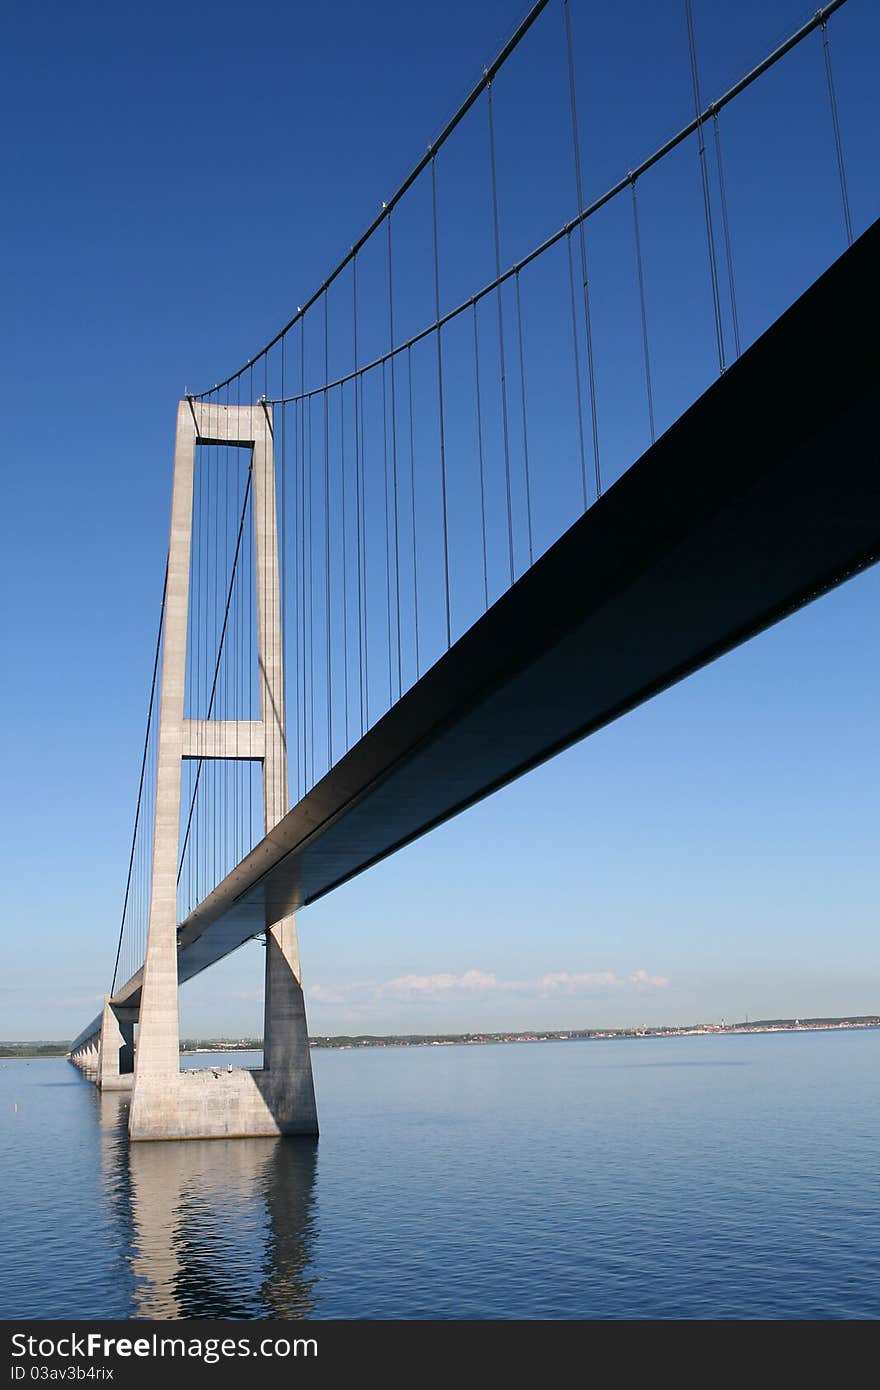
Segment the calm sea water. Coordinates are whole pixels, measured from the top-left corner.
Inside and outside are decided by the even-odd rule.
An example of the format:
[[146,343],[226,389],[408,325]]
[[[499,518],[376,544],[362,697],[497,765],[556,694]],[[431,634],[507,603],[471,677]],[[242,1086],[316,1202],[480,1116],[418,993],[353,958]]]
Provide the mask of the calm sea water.
[[320,1052],[313,1054],[323,1135],[318,1142],[261,1140],[127,1145],[125,1098],[101,1095],[65,1061],[0,1062],[0,1311],[5,1318],[191,1317],[526,1318],[867,1318],[880,1316],[879,1031]]

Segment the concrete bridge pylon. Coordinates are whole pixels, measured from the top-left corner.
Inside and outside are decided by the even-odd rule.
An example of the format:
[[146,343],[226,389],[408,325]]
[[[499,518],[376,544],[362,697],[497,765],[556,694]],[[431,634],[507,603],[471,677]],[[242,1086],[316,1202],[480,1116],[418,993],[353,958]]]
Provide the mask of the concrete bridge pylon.
[[[259,760],[262,764],[264,821],[267,834],[287,812],[288,791],[279,566],[272,419],[269,405],[227,406],[185,399],[178,405],[168,569],[163,636],[151,898],[129,1122],[131,1140],[246,1137],[285,1134],[317,1135],[318,1126],[294,915],[266,924],[264,1064],[262,1071],[180,1071],[177,961],[177,881],[180,832],[182,765],[183,758]],[[251,470],[260,738],[254,740],[254,721],[193,720],[184,717],[193,521],[193,493],[198,444],[228,444],[251,450]],[[118,1017],[108,999],[104,1011],[108,1081],[113,1084],[114,1059],[124,1058],[128,1020]]]

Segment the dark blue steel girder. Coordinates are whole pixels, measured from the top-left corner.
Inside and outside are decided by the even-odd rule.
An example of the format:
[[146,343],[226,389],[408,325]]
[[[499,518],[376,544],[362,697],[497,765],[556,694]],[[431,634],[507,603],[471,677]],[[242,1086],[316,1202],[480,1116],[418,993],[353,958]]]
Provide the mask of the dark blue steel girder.
[[[188,980],[284,915],[308,904],[450,817],[871,565],[880,557],[880,378],[877,346],[880,224],[875,223],[414,686],[232,872],[179,928],[179,979]],[[116,997],[137,1002],[140,982],[136,976]]]

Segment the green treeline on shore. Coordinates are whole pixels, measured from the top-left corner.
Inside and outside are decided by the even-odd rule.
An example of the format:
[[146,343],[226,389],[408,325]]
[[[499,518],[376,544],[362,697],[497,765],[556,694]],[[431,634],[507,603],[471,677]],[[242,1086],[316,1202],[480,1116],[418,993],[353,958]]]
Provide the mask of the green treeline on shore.
[[21,1042],[9,1041],[0,1043],[0,1059],[19,1058],[34,1058],[66,1056],[70,1046],[70,1041],[41,1041]]

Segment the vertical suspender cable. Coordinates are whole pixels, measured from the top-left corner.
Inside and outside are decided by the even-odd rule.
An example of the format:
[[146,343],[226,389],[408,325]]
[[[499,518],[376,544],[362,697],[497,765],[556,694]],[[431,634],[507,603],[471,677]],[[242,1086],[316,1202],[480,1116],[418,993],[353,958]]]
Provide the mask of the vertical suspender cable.
[[343,660],[344,723],[344,752],[348,751],[350,743],[348,624],[347,540],[346,476],[345,443],[345,388],[342,384],[339,389],[340,415],[340,464],[341,486],[341,528],[342,550],[342,614]]
[[[217,445],[217,467],[220,485],[220,554],[217,561],[218,574],[229,574],[228,532],[228,520],[227,511],[229,496],[228,480],[229,446]],[[229,798],[229,787],[225,760],[217,760],[218,797],[220,801],[220,873],[217,879],[218,883],[224,877],[227,854],[224,843],[227,836],[227,813]],[[220,668],[217,684],[217,719],[225,719],[225,700],[227,696],[227,663],[221,659]],[[218,415],[224,426],[224,436],[228,436],[228,416],[220,411],[220,391],[217,396]]]
[[523,340],[520,285],[520,274],[518,269],[515,275],[515,295],[518,337],[523,443],[524,467],[529,565],[533,564],[533,545],[528,444]]
[[[252,690],[255,674],[259,682],[259,675],[255,670],[253,642],[254,628],[257,620],[256,613],[256,547],[252,543],[252,565],[251,565],[253,597],[251,601],[251,619],[249,624],[251,635],[251,645],[249,655],[249,667],[251,686]],[[254,840],[253,783],[253,768],[251,764],[249,782],[249,830],[248,847],[252,847]],[[254,402],[253,363],[250,368],[249,379],[249,400],[252,407]],[[251,736],[249,732],[249,754],[253,752]],[[251,504],[252,514],[256,520],[252,502]],[[251,531],[252,538],[255,530],[255,525]]]
[[836,153],[842,200],[844,219],[848,246],[852,245],[853,237],[851,217],[842,147],[838,112],[827,29],[827,21],[823,19],[821,25],[822,39],[829,99],[833,125]]
[[392,234],[392,215],[389,210],[387,221],[389,328],[389,363],[391,387],[392,472],[393,482],[393,512],[395,575],[398,699],[402,693],[402,663],[400,597],[400,559],[399,536],[397,433],[394,335]]
[[300,415],[300,551],[298,558],[301,576],[299,621],[301,648],[300,666],[301,670],[301,694],[300,711],[303,776],[303,796],[309,790],[307,724],[307,671],[306,616],[309,603],[306,570],[306,545],[307,523],[306,494],[306,436],[307,414],[310,409],[310,401],[305,398],[305,348],[304,341],[305,317],[301,321],[301,346],[300,379],[301,402]]
[[[245,584],[240,573],[235,591],[236,609],[235,640],[236,680],[236,718],[245,719],[244,665]],[[244,851],[244,785],[247,774],[247,765],[242,762],[236,762],[236,834],[238,857],[242,858]],[[240,376],[237,381],[237,409],[240,410],[241,398],[241,381]]]
[[[221,506],[220,487],[219,444],[215,444],[213,452],[216,475],[214,482],[214,555],[213,578],[213,612],[212,639],[217,641],[217,634],[219,603],[219,553],[220,511]],[[212,880],[212,889],[219,881],[220,811],[218,803],[219,761],[213,760],[210,768],[213,786],[213,852],[214,858]],[[222,652],[222,644],[219,644],[217,669],[218,679],[221,669],[219,656]],[[219,430],[215,430],[215,438],[219,438]]]
[[417,553],[417,521],[415,477],[414,425],[412,367],[412,346],[408,345],[407,351],[409,430],[412,546],[414,614],[415,663],[416,679],[420,677],[419,628],[419,599]]
[[583,510],[587,510],[588,500],[581,386],[576,304],[574,284],[574,271],[570,229],[566,237],[569,274],[570,303],[571,309],[574,375],[577,409],[579,450],[581,473]]
[[489,608],[488,592],[488,562],[485,493],[484,460],[482,426],[482,415],[477,312],[476,300],[473,305],[473,329],[476,413],[479,474],[483,572],[484,602],[484,612]]
[[[514,560],[513,528],[510,463],[508,411],[505,359],[503,310],[503,288],[499,285],[496,291],[498,316],[500,383],[502,407],[503,446],[505,473],[508,538],[509,581],[513,585],[515,571]],[[492,204],[496,278],[500,278],[501,268],[500,235],[494,126],[493,85],[491,78],[487,84],[487,98]]]
[[[196,630],[190,645],[191,653],[195,656],[196,672],[196,692],[197,700],[195,717],[200,719],[204,717],[202,677],[202,543],[204,472],[198,448],[194,457],[198,480],[197,541],[196,565],[191,567],[197,589],[196,602]],[[194,833],[194,870],[197,901],[201,899],[202,874],[202,862],[200,829],[201,809],[198,798],[200,763],[193,777],[193,791],[191,804],[196,810]],[[185,834],[183,847],[185,853],[187,841]]]
[[393,668],[392,645],[391,600],[391,547],[389,487],[388,425],[387,413],[387,381],[386,362],[381,364],[382,394],[383,450],[383,468],[385,535],[386,608],[387,627],[389,709],[393,701]]
[[331,638],[331,605],[332,601],[331,574],[330,480],[329,411],[329,390],[327,384],[329,378],[328,291],[324,294],[324,388],[323,393],[324,415],[324,509],[325,531],[325,597],[326,619],[326,654],[328,771],[333,764],[333,706]]
[[302,427],[303,474],[302,487],[303,534],[302,543],[303,605],[302,624],[303,660],[303,711],[304,786],[307,793],[312,783],[311,700],[312,664],[311,634],[313,599],[311,566],[312,544],[311,515],[312,474],[311,436],[312,400],[310,396],[304,400]]
[[359,379],[360,389],[360,440],[363,567],[364,646],[363,651],[364,675],[364,706],[366,727],[369,727],[370,713],[369,657],[368,563],[367,548],[366,469],[366,446],[364,392],[364,378],[362,374]]
[[596,493],[598,498],[602,493],[595,376],[585,232],[585,224],[581,215],[583,211],[583,187],[576,99],[576,84],[569,0],[563,2],[566,34],[573,155],[576,191],[582,286],[583,290],[586,343],[586,355],[590,400]]
[[[278,606],[280,599],[280,585],[278,545],[279,510],[277,506],[277,494],[275,464],[275,434],[274,421],[270,416],[266,393],[264,394],[262,408],[264,429],[272,448],[272,470],[266,481],[263,494],[264,517],[263,522],[263,532],[269,546],[269,520],[271,511],[275,533],[271,537],[272,549],[267,549],[267,556],[274,551],[275,557],[274,570],[264,563],[265,608],[270,611],[267,623],[267,634],[278,632],[279,638],[283,640]],[[281,803],[281,769],[279,761],[275,760],[273,770],[273,804],[277,807]],[[266,775],[265,759],[262,764],[264,783]],[[266,383],[268,387],[268,350],[267,352]],[[283,705],[284,691],[282,686],[280,697]],[[265,819],[262,827],[266,830],[272,827],[265,824]],[[286,810],[286,790],[283,803]],[[272,691],[269,691],[271,708]],[[274,636],[269,636],[270,641],[274,641]],[[270,717],[275,717],[273,710]]]
[[436,159],[432,157],[431,168],[435,301],[437,359],[439,402],[439,424],[442,506],[442,522],[444,561],[444,575],[447,649],[451,646],[451,616],[447,500],[444,401],[440,311],[439,258],[436,180]]
[[[231,702],[230,717],[237,720],[241,718],[240,679],[240,582],[235,584],[232,593],[231,626],[229,664],[231,676]],[[239,840],[241,764],[238,760],[242,752],[240,736],[236,735],[236,758],[229,773],[232,785],[232,821],[231,830],[233,859],[237,862],[239,855]],[[231,456],[234,485],[233,492],[237,492],[239,472],[238,465],[238,450],[234,449]],[[227,406],[230,407],[230,393],[227,389]]]
[[725,369],[725,357],[712,214],[704,135],[695,38],[691,0],[685,0],[685,7],[692,82],[695,109],[701,178],[703,195],[705,223],[719,366],[721,374]]
[[[280,542],[279,612],[278,619],[280,627],[283,682],[282,694],[284,699],[285,719],[291,702],[287,699],[288,673],[286,631],[287,546],[286,542],[287,487],[286,428],[287,406],[283,403],[286,395],[285,384],[285,336],[282,336],[280,345],[281,411]],[[288,767],[288,787],[284,788],[284,805],[288,805],[290,774]],[[284,732],[286,738],[286,724]]]
[[[235,493],[229,481],[229,389],[227,385],[227,408],[224,412],[226,447],[224,465],[224,501],[222,505],[222,541],[224,545],[224,574],[228,574],[231,561],[229,554],[229,500]],[[232,763],[225,762],[222,766],[222,784],[224,788],[224,873],[235,864],[235,856],[229,841],[229,831],[232,821],[229,799],[232,794]],[[229,702],[229,641],[224,651],[224,666],[222,670],[222,699],[221,719],[235,719],[235,710]],[[232,609],[232,623],[235,623],[235,609]]]
[[300,499],[301,458],[299,445],[300,435],[300,421],[303,405],[302,400],[294,402],[293,429],[294,453],[293,484],[293,608],[295,673],[294,678],[294,711],[296,746],[296,776],[297,802],[302,796],[302,770],[301,765],[302,751],[300,710],[302,696],[299,634],[300,628],[300,612],[302,603],[299,564],[301,520],[299,503]]
[[358,580],[358,659],[360,732],[362,738],[365,730],[364,620],[363,605],[363,568],[361,500],[362,484],[362,458],[360,446],[360,430],[357,315],[357,255],[353,259],[352,285],[353,289],[353,361],[354,375],[353,382],[356,507],[357,572]]
[[[211,445],[204,445],[202,451],[206,482],[205,553],[205,626],[204,631],[206,684],[208,667],[214,635],[213,620],[216,608],[215,598],[214,549],[212,545],[212,535],[215,501],[214,497],[213,452]],[[212,765],[208,762],[203,768],[203,784],[202,797],[205,808],[205,855],[207,892],[211,889],[214,864],[214,841],[213,834],[215,819],[212,815]],[[205,749],[204,736],[201,751]]]
[[191,578],[195,592],[195,630],[189,641],[189,659],[194,664],[196,701],[192,717],[200,719],[204,717],[202,678],[201,674],[202,668],[202,530],[204,481],[202,463],[198,447],[196,446],[194,464],[196,474],[194,490],[195,529],[195,555],[191,562]]
[[[207,674],[216,635],[216,549],[215,538],[217,501],[216,496],[216,445],[204,443],[201,450],[206,482],[205,549],[205,627],[204,632],[206,691],[208,678]],[[215,845],[215,789],[213,779],[213,762],[205,761],[201,797],[204,808],[205,823],[204,840],[207,892],[213,885],[213,874],[216,860]],[[212,411],[213,402],[209,399],[206,436],[210,439],[215,432]],[[199,751],[205,752],[207,745],[207,734],[205,730]]]
[[307,430],[308,442],[308,480],[307,503],[308,555],[307,571],[308,575],[308,595],[307,612],[308,634],[309,697],[309,746],[310,786],[315,784],[315,695],[314,588],[315,569],[314,558],[314,477],[313,454],[313,412],[311,398],[308,404]]
[[724,175],[718,113],[716,109],[713,113],[713,124],[715,148],[722,216],[722,226],[724,239],[731,309],[731,316],[734,338],[735,359],[739,357],[741,350],[732,255],[732,250]]
[[631,181],[633,221],[641,315],[646,391],[651,442],[655,442],[656,437],[648,333],[646,300],[638,209],[637,190],[637,182],[634,176]]

